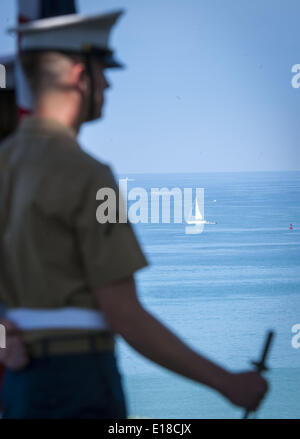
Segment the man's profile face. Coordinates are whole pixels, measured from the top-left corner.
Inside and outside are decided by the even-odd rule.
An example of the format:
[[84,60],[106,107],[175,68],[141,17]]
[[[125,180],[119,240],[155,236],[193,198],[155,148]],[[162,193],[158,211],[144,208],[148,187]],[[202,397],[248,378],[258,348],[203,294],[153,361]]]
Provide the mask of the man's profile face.
[[93,89],[89,91],[92,93],[92,98],[94,102],[94,112],[92,120],[96,120],[102,116],[102,111],[104,103],[104,94],[105,90],[109,87],[109,83],[107,81],[105,74],[105,66],[96,58],[92,58],[91,63],[91,69],[93,77],[93,82],[92,87]]

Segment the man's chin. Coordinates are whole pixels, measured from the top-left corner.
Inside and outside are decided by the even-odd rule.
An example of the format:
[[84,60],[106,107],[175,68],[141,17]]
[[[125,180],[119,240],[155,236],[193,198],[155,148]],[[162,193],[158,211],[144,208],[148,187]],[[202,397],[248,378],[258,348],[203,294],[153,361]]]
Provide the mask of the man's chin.
[[95,110],[93,114],[94,115],[89,115],[86,120],[85,122],[90,122],[98,120],[98,119],[102,118],[102,109],[98,110]]

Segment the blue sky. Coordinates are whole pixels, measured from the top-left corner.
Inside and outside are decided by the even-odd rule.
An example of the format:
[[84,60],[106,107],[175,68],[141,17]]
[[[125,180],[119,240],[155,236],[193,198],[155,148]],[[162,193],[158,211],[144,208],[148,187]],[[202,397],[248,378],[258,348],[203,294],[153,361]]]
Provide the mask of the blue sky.
[[[152,172],[266,171],[285,170],[300,170],[299,140],[300,136],[300,90],[291,87],[292,65],[300,63],[300,39],[299,32],[300,2],[296,0],[99,0],[77,0],[80,12],[87,13],[99,12],[122,7],[127,11],[112,35],[112,44],[128,67],[125,71],[109,72],[108,76],[112,86],[107,95],[104,119],[84,128],[80,137],[82,143],[87,150],[101,160],[111,163],[116,171],[121,173]],[[4,33],[5,28],[15,21],[15,2],[7,2],[0,16],[0,53],[5,54],[14,49],[14,39]]]

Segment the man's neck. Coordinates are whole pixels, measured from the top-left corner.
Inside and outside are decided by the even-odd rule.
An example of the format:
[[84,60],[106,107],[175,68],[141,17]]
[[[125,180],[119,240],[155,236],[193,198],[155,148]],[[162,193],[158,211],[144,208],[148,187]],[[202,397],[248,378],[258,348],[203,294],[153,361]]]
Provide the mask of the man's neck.
[[55,120],[65,126],[71,128],[78,134],[82,123],[80,120],[80,105],[77,99],[69,99],[65,96],[57,95],[48,95],[44,97],[37,100],[34,111],[34,115]]

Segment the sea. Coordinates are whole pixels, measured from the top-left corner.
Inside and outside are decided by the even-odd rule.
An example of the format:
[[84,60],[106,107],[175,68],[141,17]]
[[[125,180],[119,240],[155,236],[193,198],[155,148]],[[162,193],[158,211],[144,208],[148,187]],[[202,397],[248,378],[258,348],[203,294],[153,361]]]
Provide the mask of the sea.
[[[145,308],[172,329],[187,344],[202,354],[233,371],[252,370],[251,361],[260,358],[267,331],[274,330],[275,336],[267,362],[269,369],[265,374],[271,387],[255,418],[300,418],[300,337],[295,341],[296,334],[291,331],[300,321],[300,171],[290,172],[264,172],[148,174],[123,175],[119,178],[128,178],[128,189],[137,187],[146,189],[150,199],[150,188],[181,188],[204,188],[204,218],[217,224],[205,225],[201,234],[185,234],[185,222],[178,224],[173,221],[153,223],[139,223],[133,225],[139,240],[150,265],[136,274],[139,297]],[[129,415],[133,418],[241,418],[244,411],[232,405],[215,391],[161,368],[137,353],[120,338],[117,344],[118,360],[127,397]]]

